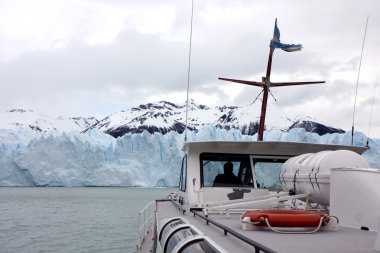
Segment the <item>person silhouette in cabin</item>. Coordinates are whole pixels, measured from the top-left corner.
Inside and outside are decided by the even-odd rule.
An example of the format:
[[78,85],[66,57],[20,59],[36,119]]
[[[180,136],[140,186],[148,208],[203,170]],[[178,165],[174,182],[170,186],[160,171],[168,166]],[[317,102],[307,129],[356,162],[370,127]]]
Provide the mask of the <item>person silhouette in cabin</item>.
[[220,174],[216,176],[213,183],[213,187],[232,186],[240,186],[242,185],[242,181],[233,173],[233,164],[230,162],[228,162],[224,164],[224,174]]

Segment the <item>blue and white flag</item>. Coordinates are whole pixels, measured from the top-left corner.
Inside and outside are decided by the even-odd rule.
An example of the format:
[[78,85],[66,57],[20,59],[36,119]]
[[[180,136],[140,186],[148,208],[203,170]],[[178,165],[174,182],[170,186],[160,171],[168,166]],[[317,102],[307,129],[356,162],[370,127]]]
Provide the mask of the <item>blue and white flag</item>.
[[302,49],[302,45],[300,44],[284,44],[280,42],[280,32],[277,26],[277,19],[275,23],[274,35],[272,41],[271,39],[270,48],[276,49],[274,48],[279,48],[285,51],[290,52],[299,51]]

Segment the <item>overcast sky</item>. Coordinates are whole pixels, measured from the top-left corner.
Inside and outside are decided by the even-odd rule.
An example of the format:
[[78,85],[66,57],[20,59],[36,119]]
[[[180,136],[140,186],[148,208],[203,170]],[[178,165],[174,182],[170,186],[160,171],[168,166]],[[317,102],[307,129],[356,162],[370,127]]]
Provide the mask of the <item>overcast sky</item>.
[[[186,99],[187,70],[191,6],[191,0],[53,0],[0,0],[0,110],[4,111],[14,108],[30,109],[52,117],[65,116],[94,116],[100,119],[114,112],[144,103],[164,100],[183,104]],[[325,123],[347,130],[351,129],[354,97],[362,43],[367,15],[370,15],[362,63],[355,119],[356,129],[367,134],[377,73],[380,68],[380,0],[336,0],[286,0],[282,1],[266,0],[261,1],[247,0],[195,0],[193,34],[190,97],[198,103],[209,105],[245,105],[253,101],[260,91],[255,87],[223,82],[218,80],[220,76],[232,78],[260,81],[265,72],[274,22],[277,17],[282,43],[303,43],[304,49],[300,52],[289,53],[279,50],[274,51],[271,81],[304,81],[325,80],[327,84],[296,87],[273,88],[272,92],[284,112],[290,117],[309,116]],[[376,95],[370,136],[380,137],[380,103]],[[270,96],[269,106],[273,106],[273,100]],[[380,94],[380,86],[375,93]]]

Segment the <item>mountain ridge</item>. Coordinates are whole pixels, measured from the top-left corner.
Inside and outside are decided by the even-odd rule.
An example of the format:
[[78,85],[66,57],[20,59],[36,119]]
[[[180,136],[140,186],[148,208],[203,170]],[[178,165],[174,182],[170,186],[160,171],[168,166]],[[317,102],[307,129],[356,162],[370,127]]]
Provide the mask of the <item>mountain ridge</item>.
[[[116,138],[128,133],[140,133],[147,131],[152,134],[156,132],[163,134],[173,131],[181,133],[186,129],[185,123],[186,111],[186,104],[176,104],[165,101],[160,101],[155,103],[148,103],[117,112],[101,120],[96,124],[85,130],[95,129],[109,134]],[[205,105],[197,104],[193,101],[189,102],[188,123],[188,129],[195,132],[208,125],[212,125],[218,128],[228,130],[234,129],[238,130],[245,135],[253,135],[258,132],[259,122],[259,116],[251,116],[254,115],[259,115],[260,107],[256,104],[251,104],[244,106],[230,106],[224,105],[212,107]],[[329,126],[314,121],[309,118],[290,120],[286,117],[282,117],[282,121],[286,123],[281,126],[271,123],[266,124],[266,129],[279,129],[283,131],[288,131],[294,128],[303,128],[308,132],[316,133],[320,135],[331,133],[345,133],[342,129]]]
[[[100,120],[93,117],[71,117],[67,118],[61,117],[55,118],[51,118],[45,115],[37,113],[32,110],[14,109],[8,111],[4,113],[0,113],[0,128],[22,128],[44,133],[55,130],[62,131],[77,131],[84,132],[95,129],[108,134],[116,138],[129,133],[136,134],[146,131],[152,134],[156,132],[163,134],[173,131],[182,134],[186,128],[186,103],[180,104],[176,104],[166,101],[158,101],[160,102],[142,104],[114,113]],[[192,99],[189,105],[187,127],[190,131],[197,132],[204,127],[208,125],[212,125],[218,128],[228,130],[237,129],[244,135],[255,135],[258,131],[260,106],[257,104],[251,104],[244,106],[233,106],[223,105],[212,107],[201,104],[196,104]],[[280,117],[280,121],[274,122],[267,122],[266,129],[279,129],[282,131],[288,131],[294,128],[302,128],[306,131],[320,135],[335,133],[344,133],[345,131],[341,129],[320,123],[308,117],[300,118],[292,120],[286,117]]]
[[35,112],[32,110],[21,109],[17,108],[18,109],[12,109],[5,112],[0,113],[0,129],[31,129],[31,130],[43,133],[47,133],[51,131],[82,131],[87,128],[94,124],[98,123],[98,120],[94,117],[81,117],[79,116],[66,118],[61,116],[57,118],[53,118],[43,114]]

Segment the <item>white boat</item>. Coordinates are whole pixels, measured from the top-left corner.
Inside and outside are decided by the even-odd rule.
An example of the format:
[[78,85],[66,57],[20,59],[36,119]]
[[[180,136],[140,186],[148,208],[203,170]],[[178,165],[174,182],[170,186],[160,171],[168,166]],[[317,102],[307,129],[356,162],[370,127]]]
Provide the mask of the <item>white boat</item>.
[[[194,142],[185,144],[185,154],[182,165],[180,185],[178,191],[163,199],[154,201],[141,212],[142,217],[140,227],[140,243],[136,252],[320,252],[380,252],[380,235],[379,231],[380,219],[380,169],[368,169],[368,163],[359,155],[367,149],[363,147],[281,142],[216,142]],[[339,221],[330,217],[330,222],[311,234],[314,228],[283,228],[253,227],[241,221],[241,214],[247,211],[256,209],[307,210],[317,210],[331,217],[337,217]],[[241,179],[243,185],[225,185],[221,187],[213,186],[212,178],[222,171],[225,162],[233,162],[235,172]],[[255,183],[266,184],[257,177],[266,170],[277,170],[282,167],[279,180],[285,189],[295,187],[295,191],[281,191],[260,187]],[[290,168],[297,170],[286,172]]]
[[[353,252],[380,252],[380,169],[372,169],[361,155],[369,147],[282,142],[272,142],[262,141],[266,102],[263,98],[264,113],[261,117],[258,142],[231,142],[217,141],[185,143],[178,191],[150,203],[139,213],[139,241],[136,252],[170,253],[187,252],[285,252]],[[251,82],[232,79],[227,80],[263,87],[265,95],[270,87],[314,83],[319,82],[287,83],[270,83],[270,70],[271,60],[274,49],[271,48],[267,74],[261,82]],[[277,175],[268,181],[268,175]],[[256,221],[254,215],[261,215]]]

